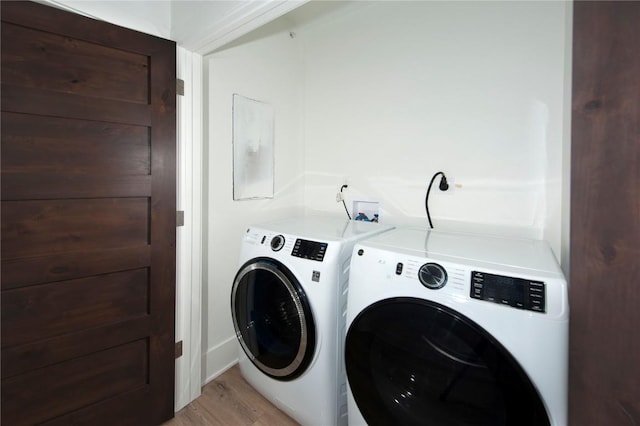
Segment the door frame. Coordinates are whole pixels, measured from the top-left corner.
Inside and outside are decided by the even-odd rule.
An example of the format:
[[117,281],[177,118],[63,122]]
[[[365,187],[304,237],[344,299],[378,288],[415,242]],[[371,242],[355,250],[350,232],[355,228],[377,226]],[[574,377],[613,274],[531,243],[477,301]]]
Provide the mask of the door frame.
[[202,104],[203,78],[203,69],[202,56],[177,46],[177,78],[184,81],[184,95],[177,98],[177,210],[184,211],[184,226],[177,227],[176,270],[176,342],[182,341],[182,356],[176,359],[176,371],[175,408],[176,412],[201,395],[202,379],[202,337],[203,323],[202,302],[204,225],[203,220],[203,142],[203,108]]

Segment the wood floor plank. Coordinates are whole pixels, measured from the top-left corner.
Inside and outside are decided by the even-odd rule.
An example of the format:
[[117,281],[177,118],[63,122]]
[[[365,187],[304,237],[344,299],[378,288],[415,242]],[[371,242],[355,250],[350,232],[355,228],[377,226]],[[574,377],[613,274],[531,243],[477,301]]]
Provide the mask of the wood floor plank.
[[298,426],[298,423],[276,407],[254,389],[243,379],[239,367],[236,365],[203,387],[201,396],[176,413],[173,419],[163,424],[163,426],[233,426],[237,425],[254,426]]

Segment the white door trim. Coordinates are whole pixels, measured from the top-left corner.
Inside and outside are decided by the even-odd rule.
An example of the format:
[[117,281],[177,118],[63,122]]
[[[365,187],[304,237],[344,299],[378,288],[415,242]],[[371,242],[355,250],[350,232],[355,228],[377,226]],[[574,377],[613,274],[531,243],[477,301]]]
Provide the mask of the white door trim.
[[184,96],[178,96],[177,103],[177,163],[178,210],[184,211],[184,226],[177,227],[176,326],[176,341],[182,341],[183,354],[176,361],[176,378],[175,411],[181,409],[201,394],[202,310],[202,279],[203,219],[202,215],[203,147],[202,128],[203,124],[202,99],[203,87],[202,68],[202,56],[177,46],[177,78],[184,80]]

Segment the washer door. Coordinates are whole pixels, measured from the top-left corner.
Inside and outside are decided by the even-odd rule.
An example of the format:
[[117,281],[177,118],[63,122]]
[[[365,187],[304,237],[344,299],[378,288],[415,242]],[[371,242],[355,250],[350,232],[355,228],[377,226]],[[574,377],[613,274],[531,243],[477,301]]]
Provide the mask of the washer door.
[[315,326],[305,292],[295,277],[286,267],[276,260],[268,258],[256,258],[244,264],[237,274],[232,287],[231,306],[233,321],[237,336],[244,351],[255,366],[269,376],[282,381],[292,380],[304,372],[312,359],[315,348]]
[[492,425],[550,425],[549,420],[539,394],[521,367],[502,345],[477,324],[448,307],[429,301],[411,298],[394,298],[375,303],[360,313],[349,328],[346,341],[345,358],[348,381],[355,401],[364,419],[371,425]]

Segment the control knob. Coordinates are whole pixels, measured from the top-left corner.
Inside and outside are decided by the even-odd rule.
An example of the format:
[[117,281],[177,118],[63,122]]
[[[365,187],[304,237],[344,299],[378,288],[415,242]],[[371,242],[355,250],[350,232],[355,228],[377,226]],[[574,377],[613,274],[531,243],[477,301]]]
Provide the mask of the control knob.
[[420,269],[418,275],[420,281],[423,285],[429,289],[439,289],[445,286],[447,281],[447,273],[445,269],[440,265],[435,263],[425,263]]
[[270,245],[272,250],[277,252],[283,248],[285,243],[285,238],[281,235],[275,235],[271,240]]

